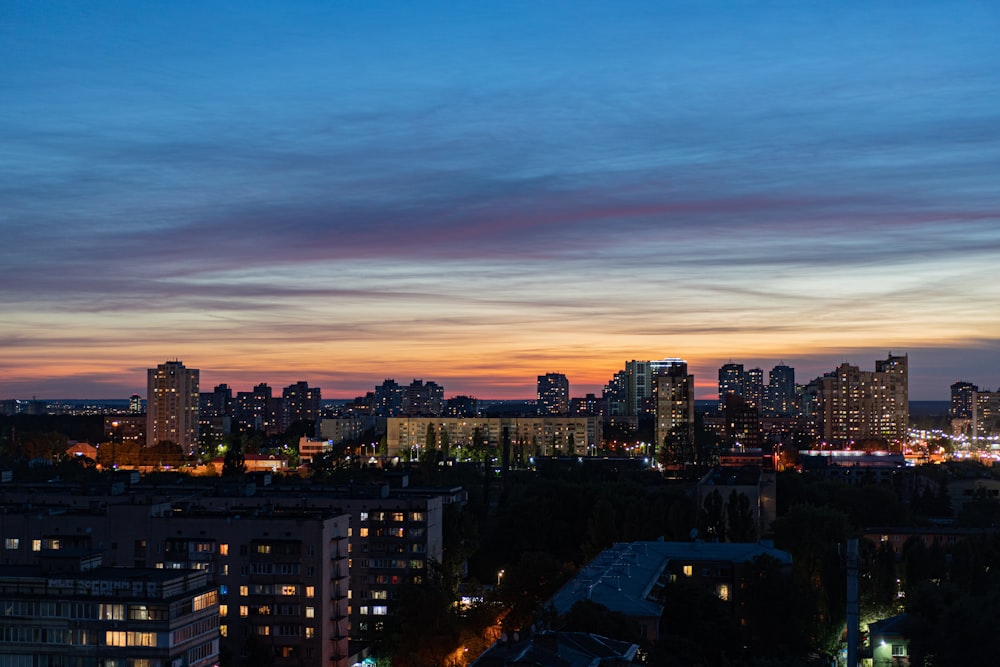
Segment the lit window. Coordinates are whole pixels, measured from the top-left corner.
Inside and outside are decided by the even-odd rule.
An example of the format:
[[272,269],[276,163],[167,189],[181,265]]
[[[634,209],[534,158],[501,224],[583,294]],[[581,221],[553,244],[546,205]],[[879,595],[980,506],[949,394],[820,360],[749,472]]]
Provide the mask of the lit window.
[[359,537],[365,538],[368,537],[369,532],[367,527],[365,527],[359,529]]
[[219,554],[224,556],[228,556],[229,552],[228,546],[230,546],[226,543],[223,543],[219,545]]
[[311,606],[307,606],[306,608],[305,606],[305,617],[308,618],[314,618],[315,614],[315,608]]
[[693,566],[691,565],[684,565],[682,571],[684,575],[689,577],[693,575]]
[[894,657],[905,657],[907,654],[906,650],[906,646],[902,644],[892,644],[891,649],[891,655]]
[[730,592],[728,584],[719,584],[717,587],[717,594],[720,599],[727,602],[730,598]]
[[307,639],[311,639],[315,637],[315,629],[314,627],[306,626],[305,629],[305,636]]
[[228,637],[228,626],[226,625],[220,625],[219,628],[219,632],[221,637]]
[[360,606],[359,609],[359,614],[362,615],[368,615],[369,611],[369,607],[367,606]]
[[19,538],[5,538],[5,548],[9,550],[19,549]]
[[36,539],[32,541],[32,551],[36,551],[36,552],[41,550],[41,540],[37,539]]
[[240,595],[243,596],[247,596],[248,594],[248,586],[246,585],[241,585],[239,591]]
[[219,613],[220,617],[226,617],[228,613],[228,605],[226,604],[221,604],[219,607]]
[[241,605],[239,608],[240,616],[243,617],[247,617],[248,615],[248,606],[246,605]]
[[286,596],[291,596],[296,595],[297,591],[297,587],[294,585],[282,585],[280,591],[281,595]]
[[315,590],[314,586],[306,586],[305,589],[305,593],[306,597],[311,598],[315,596]]
[[387,615],[387,606],[383,605],[377,605],[372,607],[372,611],[373,615]]

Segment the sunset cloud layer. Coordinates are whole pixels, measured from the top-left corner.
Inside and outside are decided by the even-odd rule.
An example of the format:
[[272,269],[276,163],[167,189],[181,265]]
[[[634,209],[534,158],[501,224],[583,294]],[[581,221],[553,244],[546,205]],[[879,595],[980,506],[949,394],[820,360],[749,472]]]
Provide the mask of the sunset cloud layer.
[[0,21],[0,231],[0,397],[51,396],[113,397],[144,390],[144,368],[173,357],[202,370],[203,384],[282,384],[305,378],[331,396],[359,394],[384,377],[436,379],[448,392],[493,397],[531,397],[535,375],[555,369],[569,375],[574,395],[599,389],[627,359],[679,356],[690,360],[706,397],[721,362],[791,363],[805,380],[846,360],[868,368],[888,351],[910,354],[913,398],[944,398],[956,378],[995,387],[1000,351],[1000,72],[997,63],[1000,8],[993,2],[926,3],[765,3],[638,2],[332,3],[15,3]]

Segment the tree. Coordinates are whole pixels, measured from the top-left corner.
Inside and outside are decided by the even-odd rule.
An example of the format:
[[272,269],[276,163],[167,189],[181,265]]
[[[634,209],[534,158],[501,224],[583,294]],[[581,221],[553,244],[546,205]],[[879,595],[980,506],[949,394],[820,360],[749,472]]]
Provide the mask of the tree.
[[246,471],[245,459],[242,448],[242,443],[236,438],[227,446],[224,456],[222,475],[226,477],[235,477],[244,475]]
[[705,499],[699,513],[699,526],[702,533],[712,541],[724,542],[726,538],[726,529],[724,505],[721,495],[716,488]]
[[730,494],[726,507],[727,536],[730,542],[755,542],[757,535],[753,511],[751,510],[749,498],[743,493],[739,493],[734,489]]

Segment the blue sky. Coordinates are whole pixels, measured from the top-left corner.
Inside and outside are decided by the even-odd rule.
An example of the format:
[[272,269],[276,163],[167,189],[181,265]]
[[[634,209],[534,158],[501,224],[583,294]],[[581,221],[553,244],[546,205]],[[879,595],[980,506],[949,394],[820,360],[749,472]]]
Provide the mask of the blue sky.
[[942,399],[957,378],[996,388],[1000,346],[1000,134],[1000,5],[990,2],[420,2],[155,2],[4,2],[0,14],[0,396],[115,396],[143,390],[144,368],[174,357],[201,369],[204,384],[309,381],[329,395],[355,395],[385,377],[436,379],[450,393],[530,397],[536,374],[566,372],[574,394],[597,390],[628,358],[688,358],[707,397],[718,365],[731,359],[768,367],[784,359],[806,380],[846,360],[868,369],[888,351],[911,354],[911,396]]

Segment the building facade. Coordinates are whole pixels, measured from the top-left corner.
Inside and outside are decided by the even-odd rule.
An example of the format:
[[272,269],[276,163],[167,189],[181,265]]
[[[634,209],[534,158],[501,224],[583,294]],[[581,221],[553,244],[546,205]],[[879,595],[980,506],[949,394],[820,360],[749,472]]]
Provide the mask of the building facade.
[[170,441],[178,444],[185,453],[192,453],[198,444],[199,426],[199,370],[186,368],[181,361],[169,361],[147,370],[147,419],[146,442],[147,446],[152,446],[164,441]]

